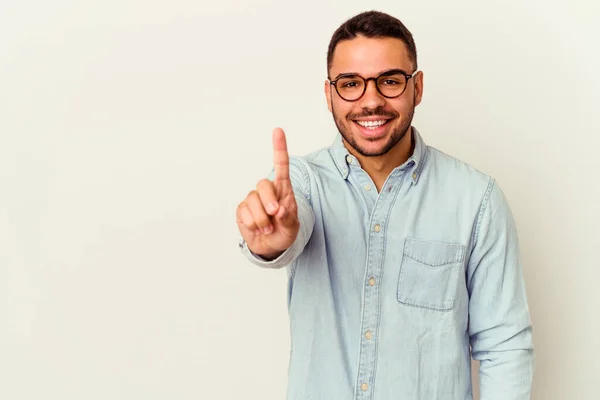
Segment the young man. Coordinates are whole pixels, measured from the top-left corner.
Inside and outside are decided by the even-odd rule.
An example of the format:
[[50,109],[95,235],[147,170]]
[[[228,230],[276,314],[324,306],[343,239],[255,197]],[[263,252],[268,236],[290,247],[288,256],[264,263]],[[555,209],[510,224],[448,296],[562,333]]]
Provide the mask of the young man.
[[273,133],[275,171],[242,201],[237,210],[237,221],[242,237],[240,248],[252,263],[267,268],[288,267],[288,309],[291,321],[292,348],[289,369],[288,400],[403,399],[472,399],[471,356],[480,362],[480,399],[529,399],[533,372],[532,331],[514,221],[503,193],[494,180],[462,162],[426,145],[418,130],[411,126],[413,114],[423,95],[423,73],[418,71],[416,50],[412,35],[400,21],[384,13],[368,12],[349,19],[332,36],[328,56],[328,78],[324,85],[328,106],[339,131],[332,145],[303,157],[288,157],[284,132],[277,128]]

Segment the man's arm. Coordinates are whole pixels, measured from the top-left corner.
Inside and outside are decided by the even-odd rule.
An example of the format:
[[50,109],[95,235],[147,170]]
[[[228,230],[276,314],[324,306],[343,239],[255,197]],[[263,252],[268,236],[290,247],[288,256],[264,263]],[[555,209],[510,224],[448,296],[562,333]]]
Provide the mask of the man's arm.
[[512,214],[502,191],[492,179],[484,198],[475,231],[473,248],[471,254],[468,268],[467,283],[470,297],[469,304],[469,332],[473,358],[480,361],[480,400],[529,400],[534,368],[534,353],[532,339],[532,329],[519,251],[517,232]]

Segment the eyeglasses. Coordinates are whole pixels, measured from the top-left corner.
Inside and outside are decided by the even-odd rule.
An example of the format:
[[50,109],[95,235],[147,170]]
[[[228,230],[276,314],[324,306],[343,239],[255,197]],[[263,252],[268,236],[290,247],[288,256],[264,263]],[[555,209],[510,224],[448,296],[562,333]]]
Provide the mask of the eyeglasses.
[[386,98],[396,98],[402,95],[406,89],[408,80],[416,75],[417,71],[407,75],[403,70],[395,69],[383,73],[376,77],[364,78],[357,74],[343,74],[339,76],[334,80],[330,80],[330,84],[334,86],[339,96],[343,99],[350,102],[359,100],[364,95],[369,81],[373,80],[379,93]]

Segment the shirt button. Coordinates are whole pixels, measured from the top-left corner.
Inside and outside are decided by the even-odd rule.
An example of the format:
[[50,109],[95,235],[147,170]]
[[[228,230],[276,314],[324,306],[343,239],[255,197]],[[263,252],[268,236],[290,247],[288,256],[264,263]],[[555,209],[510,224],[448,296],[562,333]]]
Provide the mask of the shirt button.
[[367,340],[370,340],[372,338],[372,334],[371,331],[366,331],[365,336]]
[[346,158],[346,159],[348,163],[352,163],[352,158],[349,154]]
[[375,284],[375,280],[372,276],[369,280],[369,284],[370,286],[374,286]]
[[368,384],[366,383],[362,383],[361,385],[361,389],[362,391],[366,391],[368,388]]
[[413,173],[412,176],[413,179],[416,179],[417,178],[417,174],[415,173]]
[[381,228],[379,224],[375,224],[374,228],[375,232],[380,232]]
[[364,188],[366,191],[370,191],[371,189],[371,185],[367,184],[364,186]]

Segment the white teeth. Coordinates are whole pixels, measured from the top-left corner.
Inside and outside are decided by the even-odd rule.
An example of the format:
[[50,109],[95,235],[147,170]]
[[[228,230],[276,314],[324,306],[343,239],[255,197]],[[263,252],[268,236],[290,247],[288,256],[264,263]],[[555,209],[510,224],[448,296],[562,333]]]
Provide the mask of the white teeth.
[[377,121],[356,121],[358,124],[364,127],[371,128],[379,127],[387,122],[386,120],[381,120]]

